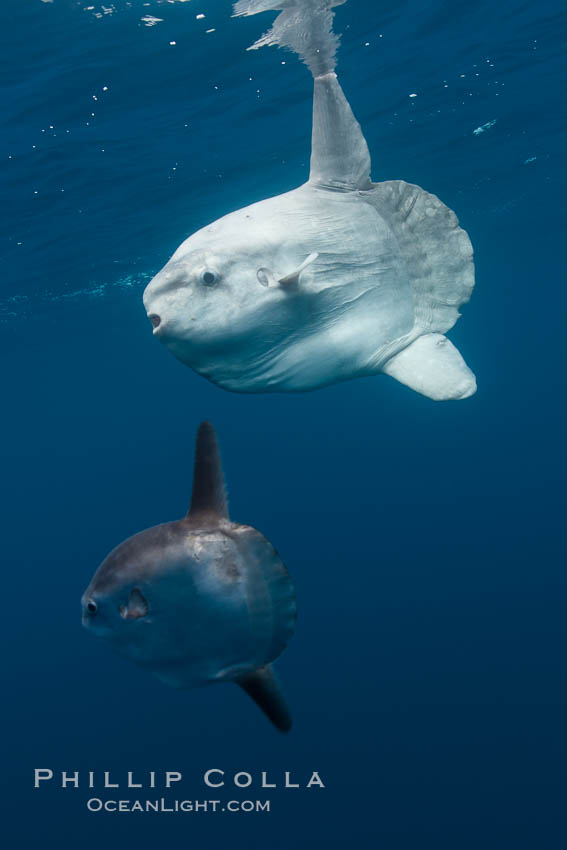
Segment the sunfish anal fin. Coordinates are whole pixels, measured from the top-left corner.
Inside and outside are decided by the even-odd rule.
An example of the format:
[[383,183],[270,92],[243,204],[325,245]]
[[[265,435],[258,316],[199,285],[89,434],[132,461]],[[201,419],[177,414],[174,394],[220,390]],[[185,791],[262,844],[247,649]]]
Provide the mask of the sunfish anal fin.
[[359,123],[356,119],[346,98],[335,73],[331,72],[314,78],[312,147],[309,184],[337,191],[365,190],[371,187],[370,176],[371,162],[369,150]]
[[270,665],[266,665],[252,673],[235,679],[236,683],[249,695],[278,730],[285,733],[290,731],[292,724],[292,717],[284,697],[281,686]]
[[403,384],[433,400],[461,400],[476,393],[476,379],[457,349],[446,337],[438,333],[431,333],[420,336],[406,348],[387,361],[382,370]]
[[226,491],[219,448],[214,428],[210,422],[203,422],[199,427],[196,442],[193,483],[191,502],[188,518],[192,519],[206,515],[210,518],[221,519],[228,519],[228,509]]

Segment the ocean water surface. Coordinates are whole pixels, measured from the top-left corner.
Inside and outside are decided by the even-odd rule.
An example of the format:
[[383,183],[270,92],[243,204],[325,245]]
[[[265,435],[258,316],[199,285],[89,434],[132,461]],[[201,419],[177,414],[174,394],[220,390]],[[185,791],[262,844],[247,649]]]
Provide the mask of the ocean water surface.
[[[209,848],[383,848],[387,850],[558,850],[565,846],[566,673],[565,668],[565,382],[566,12],[559,0],[479,2],[350,0],[336,10],[340,80],[371,146],[374,180],[405,179],[434,193],[455,210],[475,249],[478,286],[450,336],[478,377],[478,394],[464,402],[435,404],[385,377],[365,378],[304,395],[242,396],[221,391],[177,362],[154,338],[140,298],[145,285],[190,232],[234,209],[294,187],[308,178],[312,80],[296,56],[276,49],[245,50],[269,26],[271,14],[232,20],[230,0],[98,2],[7,0],[2,5],[2,198],[0,326],[4,670],[3,830],[8,848],[95,848],[127,845]],[[290,736],[279,736],[241,692],[229,686],[179,693],[114,655],[81,629],[80,596],[103,557],[129,534],[184,514],[190,497],[194,434],[205,417],[215,424],[223,452],[232,518],[258,527],[277,547],[298,587],[298,633],[277,665],[296,720]],[[224,799],[272,799],[271,813],[96,814],[86,811],[89,788],[33,787],[33,768],[86,772],[182,770],[184,799],[215,799],[200,779],[207,768],[251,772],[256,782],[245,792],[227,788]],[[302,785],[318,770],[326,788],[261,790],[261,771],[281,786],[286,770]]]

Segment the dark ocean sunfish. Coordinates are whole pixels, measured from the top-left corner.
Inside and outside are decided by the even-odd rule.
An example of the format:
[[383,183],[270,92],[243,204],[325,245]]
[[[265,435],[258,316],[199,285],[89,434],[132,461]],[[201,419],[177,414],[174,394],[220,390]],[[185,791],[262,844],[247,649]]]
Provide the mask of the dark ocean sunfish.
[[119,545],[102,563],[82,597],[83,625],[92,633],[108,641],[111,647],[174,687],[185,688],[220,682],[236,682],[251,696],[279,730],[289,731],[292,718],[270,665],[283,651],[295,631],[296,609],[294,587],[286,569],[272,545],[254,528],[229,521],[222,466],[213,425],[202,423],[197,438],[191,508],[185,518],[144,530]]
[[434,400],[466,398],[476,392],[476,379],[453,344],[444,335],[455,323],[475,284],[471,242],[454,215],[437,197],[403,181],[371,182],[369,148],[335,74],[337,39],[332,30],[333,10],[346,0],[239,0],[234,7],[236,15],[249,15],[269,10],[280,10],[271,30],[253,46],[280,45],[300,54],[314,76],[313,127],[309,182],[294,190],[233,212],[188,237],[145,290],[144,303],[156,335],[178,359],[222,388],[240,392],[303,392],[352,378],[385,373]]

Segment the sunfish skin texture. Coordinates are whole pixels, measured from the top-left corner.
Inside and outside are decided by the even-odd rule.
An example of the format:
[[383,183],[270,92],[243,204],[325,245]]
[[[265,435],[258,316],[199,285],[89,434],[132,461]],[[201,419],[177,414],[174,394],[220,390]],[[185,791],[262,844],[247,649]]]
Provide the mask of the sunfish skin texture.
[[199,428],[191,509],[185,518],[142,531],[113,549],[97,571],[82,598],[83,624],[93,635],[103,638],[117,652],[150,671],[167,684],[183,689],[233,680],[252,696],[277,727],[286,732],[292,724],[290,715],[270,664],[279,656],[294,633],[296,613],[294,588],[286,569],[272,545],[254,528],[229,521],[221,465],[214,431],[208,422]]
[[[354,195],[330,194],[308,184],[284,195],[257,203],[220,219],[188,239],[146,291],[147,308],[160,314],[161,322],[154,332],[182,362],[198,364],[198,372],[226,389],[244,392],[309,390],[350,377],[374,373],[376,350],[383,347],[391,336],[397,338],[412,331],[413,324],[412,293],[392,234],[370,205],[358,202]],[[296,286],[269,285],[271,279],[281,279],[293,272],[310,253],[319,255],[301,274]],[[215,286],[201,284],[204,269],[213,269],[217,279]],[[326,228],[320,227],[321,205],[325,206]],[[259,283],[264,268],[268,286]],[[176,276],[184,282],[180,287],[174,284]],[[288,236],[282,244],[282,228]]]
[[273,43],[299,52],[314,75],[312,150],[309,182],[298,188],[231,213],[201,229],[185,240],[144,291],[144,304],[156,336],[181,361],[222,388],[245,393],[307,391],[352,378],[385,373],[434,400],[462,399],[476,392],[476,379],[455,347],[444,336],[459,317],[458,307],[469,299],[475,282],[471,243],[454,215],[437,197],[402,181],[371,183],[369,149],[334,72],[337,37],[332,33],[333,7],[343,4],[337,0],[242,0],[234,6],[237,15],[249,15],[270,9],[282,10],[271,29],[254,47]]

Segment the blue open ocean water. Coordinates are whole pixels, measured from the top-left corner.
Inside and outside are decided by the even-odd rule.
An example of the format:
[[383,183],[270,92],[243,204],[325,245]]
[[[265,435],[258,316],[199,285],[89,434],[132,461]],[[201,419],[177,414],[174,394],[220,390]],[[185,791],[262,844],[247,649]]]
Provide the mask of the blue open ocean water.
[[[274,15],[232,19],[230,0],[107,0],[2,0],[2,203],[0,323],[3,606],[3,847],[11,848],[192,847],[201,850],[295,848],[414,850],[559,850],[565,846],[566,680],[565,472],[566,150],[567,14],[560,1],[351,0],[336,10],[340,80],[372,148],[374,180],[404,179],[434,192],[457,213],[475,248],[477,287],[450,336],[478,376],[479,393],[464,402],[435,404],[386,377],[364,378],[308,394],[245,396],[222,391],[180,364],[153,337],[141,300],[143,288],[188,234],[233,209],[294,187],[308,176],[312,82],[297,56],[274,49],[246,52]],[[132,532],[184,514],[190,496],[194,434],[201,419],[212,419],[221,442],[233,519],[253,524],[276,545],[298,588],[298,633],[277,665],[293,710],[295,730],[281,737],[235,686],[177,692],[110,652],[81,629],[80,595],[106,553]],[[210,767],[254,775],[252,788],[216,791],[220,799],[272,799],[271,813],[95,814],[85,808],[93,790],[57,787],[59,771],[111,771],[113,777],[167,770],[184,773],[183,798],[211,799],[200,777]],[[317,770],[326,788],[261,790],[261,771],[281,785],[286,770],[301,785]],[[34,791],[33,768],[52,769],[57,779]]]

